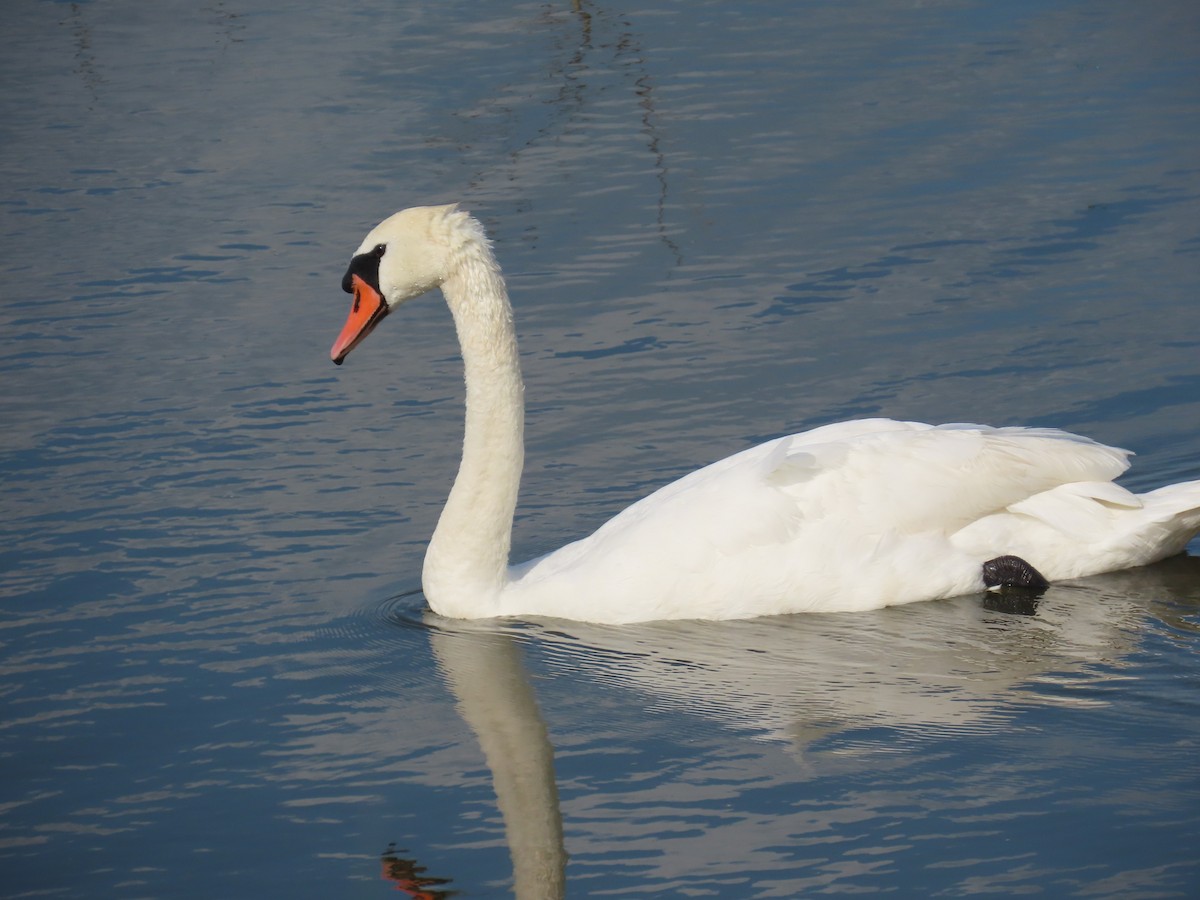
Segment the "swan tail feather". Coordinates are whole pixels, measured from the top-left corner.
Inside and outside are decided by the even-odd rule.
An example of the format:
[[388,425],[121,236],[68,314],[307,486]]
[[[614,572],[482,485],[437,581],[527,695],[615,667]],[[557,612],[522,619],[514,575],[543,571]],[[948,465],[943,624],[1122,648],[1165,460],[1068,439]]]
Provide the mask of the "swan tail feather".
[[1155,561],[1183,552],[1186,547],[1200,532],[1200,480],[1166,486],[1142,495],[1148,521],[1147,531],[1158,538],[1151,543],[1155,548]]
[[1062,485],[1018,502],[1003,512],[979,520],[954,535],[951,542],[964,551],[984,557],[1000,552],[1022,556],[1052,580],[1080,577],[1150,564],[1182,552],[1200,531],[1200,480],[1171,485],[1138,496],[1115,484],[1088,482]]

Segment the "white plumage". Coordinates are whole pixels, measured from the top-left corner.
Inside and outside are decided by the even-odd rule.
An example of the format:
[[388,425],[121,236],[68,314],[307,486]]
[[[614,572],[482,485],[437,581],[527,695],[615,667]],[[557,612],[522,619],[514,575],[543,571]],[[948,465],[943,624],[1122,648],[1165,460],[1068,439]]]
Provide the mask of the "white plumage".
[[331,354],[338,364],[396,305],[440,285],[455,320],[466,372],[467,408],[462,464],[426,556],[423,579],[426,598],[436,613],[461,618],[534,615],[613,623],[679,618],[724,619],[806,611],[852,611],[981,591],[983,562],[1004,555],[1020,556],[1052,581],[1143,565],[1181,551],[1200,528],[1200,480],[1135,495],[1111,482],[1126,469],[1128,452],[1054,429],[922,424],[875,419],[834,424],[766,442],[691,473],[627,508],[588,537],[525,564],[508,567],[512,520],[523,461],[523,394],[510,306],[500,271],[479,222],[453,206],[409,209],[390,217],[370,232],[353,258],[343,286],[355,293],[354,309]]

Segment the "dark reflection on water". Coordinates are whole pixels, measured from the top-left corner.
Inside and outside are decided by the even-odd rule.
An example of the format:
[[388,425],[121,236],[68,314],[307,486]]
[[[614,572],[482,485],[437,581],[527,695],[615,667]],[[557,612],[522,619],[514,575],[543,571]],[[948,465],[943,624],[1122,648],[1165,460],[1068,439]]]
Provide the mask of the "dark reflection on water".
[[1127,484],[1139,489],[1200,477],[1196,13],[1187,3],[1121,7],[1079,3],[651,3],[620,10],[600,4],[397,3],[161,5],[117,2],[14,6],[0,63],[0,509],[0,895],[78,897],[505,895],[799,896],[816,890],[1184,897],[1196,894],[1199,583],[1195,559],[1053,587],[1026,616],[995,612],[977,597],[856,616],[605,628],[557,622],[452,623],[428,615],[417,587],[422,552],[453,474],[461,433],[461,373],[447,315],[434,298],[398,313],[342,371],[326,358],[346,303],[337,285],[346,257],[369,225],[404,204],[462,199],[486,220],[512,284],[530,404],[528,468],[515,534],[515,555],[528,558],[583,533],[669,478],[778,432],[861,415],[1064,426],[1139,451]]

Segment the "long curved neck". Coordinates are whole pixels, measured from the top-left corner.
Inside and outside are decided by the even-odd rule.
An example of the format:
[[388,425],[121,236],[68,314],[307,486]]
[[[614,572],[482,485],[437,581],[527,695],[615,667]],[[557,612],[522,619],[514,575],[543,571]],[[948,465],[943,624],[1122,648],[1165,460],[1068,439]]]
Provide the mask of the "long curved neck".
[[459,246],[451,275],[441,287],[454,319],[465,369],[466,411],[462,458],[459,471],[428,548],[423,569],[424,592],[431,607],[440,614],[457,617],[478,617],[499,614],[497,599],[506,582],[513,519],[523,464],[524,401],[512,310],[498,265],[485,241],[476,239]]

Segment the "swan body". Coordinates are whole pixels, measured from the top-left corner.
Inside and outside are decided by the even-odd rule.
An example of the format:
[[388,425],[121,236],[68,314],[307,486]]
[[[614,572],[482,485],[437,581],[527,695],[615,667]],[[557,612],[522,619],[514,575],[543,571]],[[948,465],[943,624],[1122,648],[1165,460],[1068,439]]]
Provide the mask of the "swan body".
[[589,536],[539,558],[509,567],[511,531],[523,461],[523,393],[512,312],[499,268],[479,221],[454,206],[409,208],[374,227],[352,258],[342,286],[355,295],[352,311],[330,354],[339,365],[392,309],[439,286],[455,321],[465,369],[466,417],[461,467],[427,550],[423,572],[425,597],[434,611],[449,617],[546,616],[605,623],[674,619],[728,619],[807,611],[854,611],[983,591],[983,563],[1011,553],[1052,579],[1073,578],[1151,563],[1180,552],[1200,528],[1200,481],[1172,485],[1138,496],[1112,482],[1128,467],[1128,452],[1055,429],[924,424],[878,419],[844,422],[774,439],[704,467],[637,501]]

